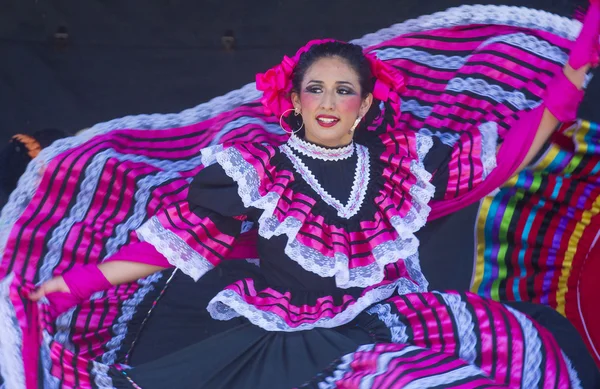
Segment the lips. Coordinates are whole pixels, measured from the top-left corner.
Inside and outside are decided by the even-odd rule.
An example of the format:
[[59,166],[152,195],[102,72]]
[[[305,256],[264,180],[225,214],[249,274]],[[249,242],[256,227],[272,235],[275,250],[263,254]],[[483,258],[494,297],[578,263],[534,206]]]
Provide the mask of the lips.
[[316,118],[317,123],[321,126],[326,128],[335,126],[340,120],[340,119],[334,116],[328,115],[318,115]]

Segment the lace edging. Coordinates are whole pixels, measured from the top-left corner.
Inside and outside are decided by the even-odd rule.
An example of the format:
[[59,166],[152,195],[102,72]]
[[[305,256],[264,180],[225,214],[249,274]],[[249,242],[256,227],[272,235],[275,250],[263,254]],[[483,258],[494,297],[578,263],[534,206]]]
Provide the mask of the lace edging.
[[581,381],[576,370],[571,361],[568,357],[564,352],[563,350],[560,350],[568,370],[569,378],[571,383],[572,389],[583,389],[583,387],[581,383]]
[[201,153],[201,163],[206,167],[210,166],[216,162],[215,157],[218,153],[222,152],[224,148],[223,145],[214,145],[216,146],[211,146],[204,148],[200,151]]
[[474,329],[475,325],[473,321],[473,318],[467,307],[466,303],[459,295],[444,293],[439,293],[439,294],[455,316],[455,321],[457,322],[458,336],[460,342],[459,357],[472,365],[476,359],[477,355],[476,346],[477,348],[477,340]]
[[487,177],[497,165],[497,152],[498,132],[497,123],[493,122],[487,122],[482,124],[479,128],[481,135],[481,147],[482,153],[481,158],[483,166],[483,180]]
[[365,146],[357,145],[352,151],[356,150],[358,157],[348,203],[345,205],[340,201],[329,194],[322,186],[314,175],[301,159],[296,156],[291,148],[287,144],[280,146],[280,150],[289,158],[293,165],[296,172],[302,176],[304,180],[325,202],[336,210],[338,216],[346,219],[350,218],[358,213],[364,202],[370,180],[370,159],[368,150]]
[[313,323],[303,323],[295,327],[290,327],[283,317],[275,313],[261,310],[244,300],[242,296],[231,290],[220,291],[209,303],[207,309],[213,319],[220,320],[229,320],[235,317],[243,316],[253,324],[268,331],[278,331],[291,332],[309,330],[315,328],[334,328],[346,324],[351,321],[360,313],[370,306],[391,296],[397,288],[403,294],[418,292],[418,286],[405,278],[401,278],[393,283],[372,289],[357,299],[355,303],[333,317],[322,318]]
[[463,5],[405,21],[366,35],[361,38],[350,41],[363,47],[374,46],[400,35],[456,26],[479,24],[493,24],[543,30],[561,36],[570,40],[575,40],[581,30],[581,22],[544,11],[525,7],[488,5]]
[[296,237],[303,223],[298,219],[289,215],[281,223],[273,213],[280,199],[279,195],[274,192],[269,192],[263,196],[259,193],[260,179],[254,167],[246,161],[238,150],[231,146],[214,157],[226,174],[238,184],[238,193],[246,208],[253,207],[264,210],[258,221],[259,227],[258,234],[267,239],[285,234],[288,238],[285,249],[286,255],[305,269],[323,277],[334,277],[339,288],[367,287],[383,281],[385,265],[407,258],[417,253],[419,243],[414,233],[425,224],[430,208],[427,204],[433,195],[434,187],[428,182],[431,176],[415,159],[411,165],[411,171],[417,178],[417,183],[411,187],[410,192],[414,200],[414,204],[405,217],[394,217],[390,221],[399,235],[396,240],[381,243],[372,250],[376,261],[366,266],[348,268],[348,257],[342,253],[336,252],[333,257],[326,256],[316,250],[301,243]]
[[401,322],[399,316],[396,314],[392,313],[391,306],[389,303],[383,303],[381,304],[377,304],[367,310],[367,313],[371,315],[377,315],[378,319],[383,322],[390,331],[391,335],[391,339],[393,343],[407,343],[409,339],[406,332],[407,328],[405,324]]
[[524,387],[531,388],[537,386],[540,382],[542,371],[542,351],[543,349],[542,342],[537,331],[532,322],[526,315],[509,306],[505,305],[504,306],[507,310],[513,314],[521,327],[526,351],[524,357],[522,382]]
[[163,273],[157,272],[137,281],[139,288],[126,300],[122,303],[121,314],[115,324],[111,326],[113,336],[109,341],[105,343],[106,352],[102,356],[102,362],[108,365],[114,364],[116,360],[118,350],[120,349],[128,331],[128,325],[137,310],[139,305],[148,293],[154,289],[154,284],[163,277]]
[[93,377],[93,381],[98,389],[115,389],[112,379],[109,375],[109,369],[108,365],[96,361],[92,361],[92,365],[91,376]]
[[137,229],[136,232],[139,238],[155,247],[158,252],[165,256],[169,263],[176,267],[196,281],[214,267],[209,261],[193,249],[179,237],[172,232],[164,228],[156,216],[154,216]]
[[326,161],[337,161],[350,158],[355,153],[355,146],[354,142],[342,147],[336,148],[327,148],[310,143],[300,138],[294,134],[292,134],[287,143],[291,148],[306,156]]
[[422,165],[426,156],[429,152],[433,145],[433,141],[432,136],[430,136],[420,132],[417,132],[415,135],[416,139],[418,160]]
[[22,333],[16,318],[14,307],[10,299],[10,286],[14,276],[12,273],[0,282],[0,372],[7,388],[25,388],[24,371],[22,356]]

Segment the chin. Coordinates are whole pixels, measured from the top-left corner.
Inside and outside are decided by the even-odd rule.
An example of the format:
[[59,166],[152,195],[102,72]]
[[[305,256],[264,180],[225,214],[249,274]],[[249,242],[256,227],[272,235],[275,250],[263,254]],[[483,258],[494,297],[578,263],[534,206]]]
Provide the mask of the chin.
[[318,139],[323,141],[334,142],[339,142],[343,140],[347,135],[348,131],[342,131],[341,129],[331,128],[330,129],[324,128],[320,128],[315,131],[306,132],[309,134]]

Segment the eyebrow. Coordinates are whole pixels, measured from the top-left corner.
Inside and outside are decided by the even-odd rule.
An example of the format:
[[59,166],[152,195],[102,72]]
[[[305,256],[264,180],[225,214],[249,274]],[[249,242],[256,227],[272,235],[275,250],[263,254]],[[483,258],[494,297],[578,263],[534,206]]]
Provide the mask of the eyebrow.
[[[340,84],[349,85],[353,87],[354,87],[353,83],[346,81],[336,81],[336,84]],[[318,84],[322,84],[325,82],[318,80],[310,80],[307,84],[315,83]]]

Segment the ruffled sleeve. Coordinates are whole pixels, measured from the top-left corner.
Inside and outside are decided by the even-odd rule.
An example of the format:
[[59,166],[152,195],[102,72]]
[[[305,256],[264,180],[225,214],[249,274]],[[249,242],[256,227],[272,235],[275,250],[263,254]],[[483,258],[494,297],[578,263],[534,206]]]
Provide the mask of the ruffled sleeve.
[[237,193],[237,185],[224,172],[220,166],[212,165],[200,171],[193,179],[188,189],[187,201],[178,202],[159,211],[136,231],[138,238],[150,244],[169,261],[168,262],[196,280],[229,256],[234,247],[234,243],[242,230],[242,224],[247,218],[247,211]]
[[498,138],[497,123],[489,122],[471,130],[460,134],[444,133],[432,133],[427,130],[420,130],[418,138],[430,138],[430,148],[419,155],[426,170],[432,174],[431,182],[435,188],[434,200],[446,200],[458,197],[468,192],[484,181],[489,174],[496,166],[496,153],[498,146]]

